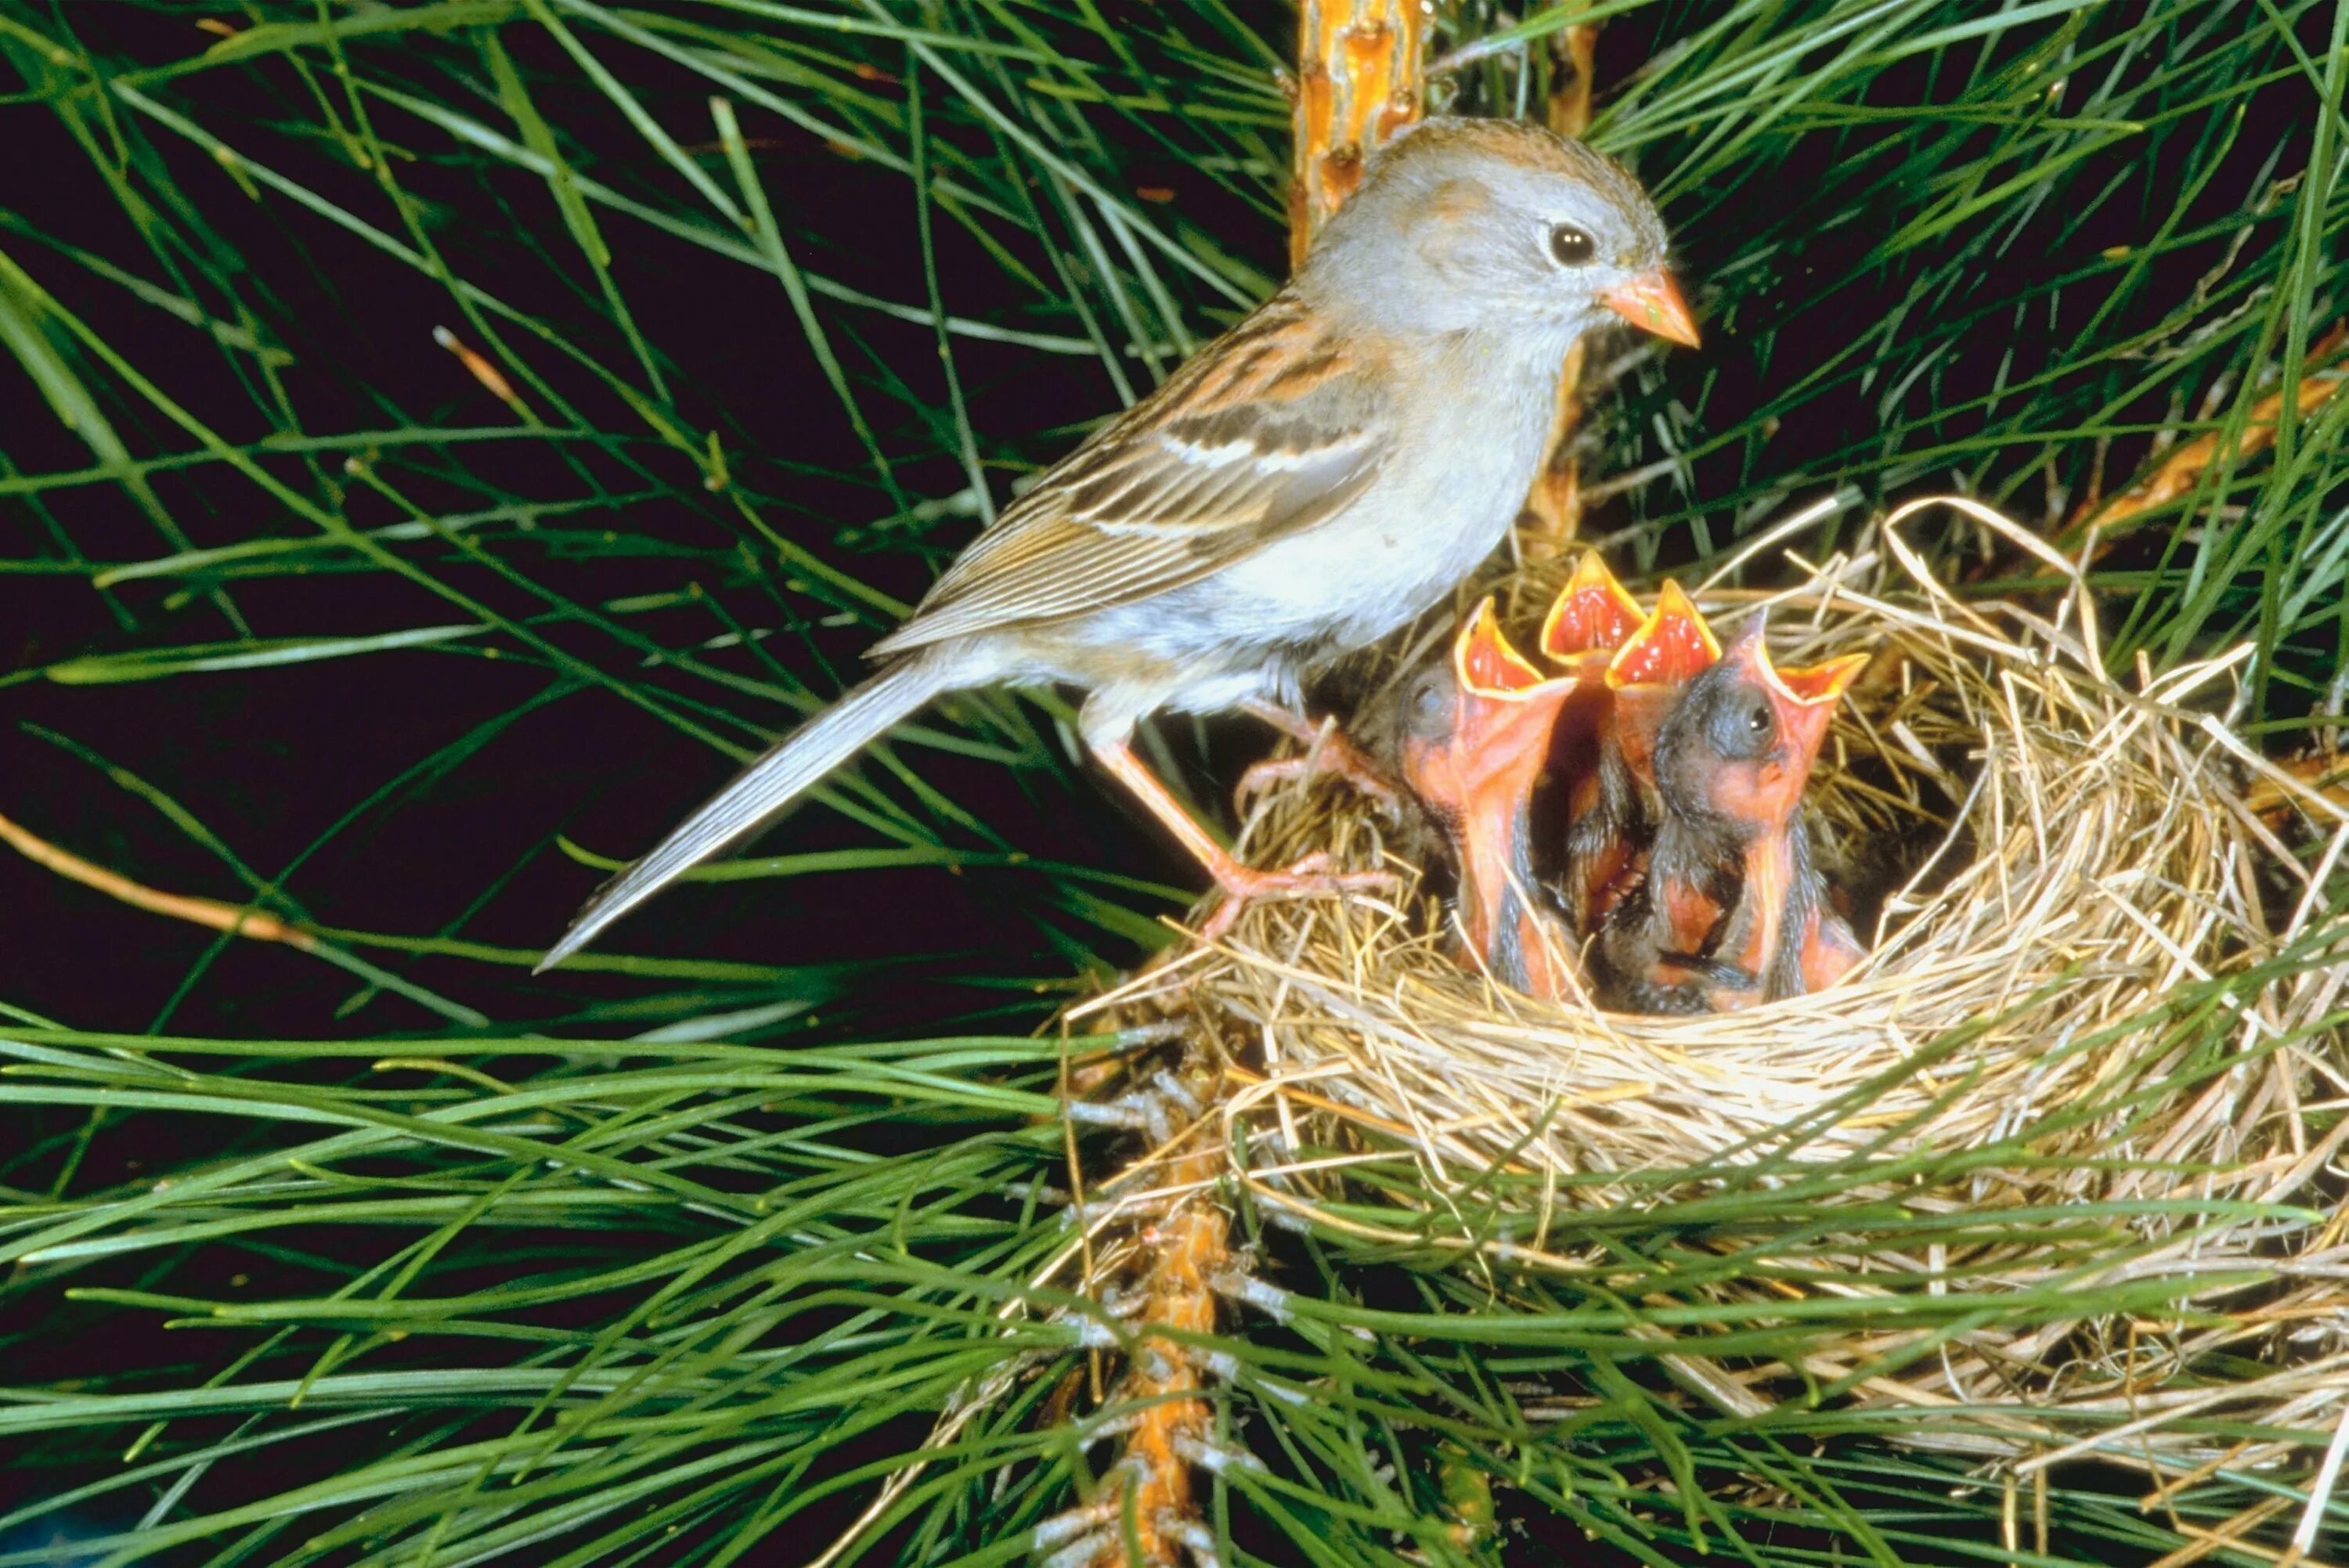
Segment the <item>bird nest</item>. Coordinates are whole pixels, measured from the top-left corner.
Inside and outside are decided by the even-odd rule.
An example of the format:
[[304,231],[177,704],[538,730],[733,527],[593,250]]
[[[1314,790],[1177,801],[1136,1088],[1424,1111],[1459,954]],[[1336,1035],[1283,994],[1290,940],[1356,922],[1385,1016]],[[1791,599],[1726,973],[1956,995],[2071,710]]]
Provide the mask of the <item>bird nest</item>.
[[[1245,1038],[1265,1078],[1247,1097],[1403,1140],[1441,1172],[1479,1172],[1497,1163],[1569,1175],[1584,1201],[1616,1205],[1628,1190],[1595,1176],[1693,1172],[1774,1159],[1811,1165],[1982,1145],[2034,1127],[2028,1153],[2095,1153],[2095,1166],[2049,1161],[1969,1176],[1974,1206],[2144,1190],[2149,1165],[2258,1169],[2306,1141],[2296,1087],[2313,1045],[2302,1037],[2335,1006],[2349,971],[2328,965],[2271,985],[2259,976],[2324,908],[2309,872],[2244,800],[2247,775],[2261,770],[2338,827],[2338,809],[2262,761],[2220,720],[2245,652],[2121,683],[2111,678],[2078,581],[2050,615],[2018,603],[1961,602],[1886,525],[1872,548],[1832,562],[1780,593],[1705,593],[1707,614],[1729,629],[1764,608],[1787,661],[1871,650],[1815,769],[1810,801],[1832,858],[1855,865],[1904,851],[1862,966],[1830,990],[1733,1013],[1666,1017],[1605,1012],[1583,997],[1536,1002],[1466,967],[1413,866],[1404,896],[1268,901],[1243,913],[1226,938],[1145,973],[1117,1001],[1155,995]],[[1249,826],[1252,855],[1265,864],[1320,849],[1352,868],[1399,864],[1376,808],[1338,782],[1268,801]],[[2153,1013],[2182,986],[2227,1016],[2246,1070],[2175,1091],[2186,1046],[2165,1047]]]
[[[2308,950],[2329,913],[2322,891],[2349,841],[2349,813],[2261,758],[2225,724],[2248,653],[2115,680],[2075,568],[1995,514],[1954,502],[2033,554],[2070,589],[2035,603],[1961,599],[1902,539],[1896,512],[1851,555],[1795,569],[1802,583],[1775,593],[1698,590],[1707,614],[1725,629],[1766,608],[1775,657],[1799,662],[1864,649],[1874,656],[1841,708],[1809,788],[1817,834],[1850,875],[1883,883],[1863,904],[1867,960],[1830,990],[1727,1014],[1645,1017],[1517,995],[1463,964],[1448,918],[1375,806],[1334,780],[1288,787],[1253,813],[1246,848],[1260,865],[1322,850],[1342,865],[1402,870],[1402,893],[1269,901],[1246,910],[1218,942],[1187,944],[1093,1006],[1176,1018],[1217,1057],[1229,1171],[1271,1211],[1363,1229],[1347,1172],[1379,1159],[1416,1162],[1425,1222],[1398,1243],[1441,1238],[1494,1265],[1604,1274],[1622,1259],[1556,1216],[1701,1211],[1708,1194],[1782,1189],[1815,1217],[1816,1239],[1772,1253],[1774,1276],[1726,1267],[1704,1291],[1714,1299],[1793,1300],[1803,1270],[1826,1270],[1846,1305],[1912,1289],[2083,1293],[2081,1312],[2044,1311],[1940,1349],[1930,1378],[1865,1377],[1884,1343],[1826,1344],[1800,1367],[1698,1377],[1721,1408],[1752,1414],[1768,1377],[1847,1377],[1861,1400],[2027,1412],[2002,1434],[1940,1435],[1952,1446],[2052,1459],[2078,1429],[2036,1425],[2053,1384],[2106,1428],[2145,1409],[2134,1351],[2142,1319],[2084,1325],[2093,1290],[2149,1276],[2204,1278],[2242,1302],[2252,1265],[2262,1292],[2251,1319],[2206,1319],[2208,1332],[2234,1346],[2312,1315],[2349,1323],[2336,1222],[2277,1216],[2322,1189],[2349,1120],[2308,1111],[2344,1091],[2340,1006],[2349,963]],[[2292,1357],[2260,1406],[2342,1420],[2349,1342]],[[1877,1245],[1867,1233],[1885,1209],[1964,1222],[1949,1243]],[[2090,1203],[2118,1244],[2088,1259],[2048,1216]],[[2208,1456],[2182,1435],[2165,1463],[2172,1475]],[[1514,586],[1528,611],[1553,587],[1535,573]],[[2263,818],[2249,785],[2292,809]],[[2214,1301],[2190,1283],[2163,1299]],[[2282,841],[2314,828],[2305,858]]]

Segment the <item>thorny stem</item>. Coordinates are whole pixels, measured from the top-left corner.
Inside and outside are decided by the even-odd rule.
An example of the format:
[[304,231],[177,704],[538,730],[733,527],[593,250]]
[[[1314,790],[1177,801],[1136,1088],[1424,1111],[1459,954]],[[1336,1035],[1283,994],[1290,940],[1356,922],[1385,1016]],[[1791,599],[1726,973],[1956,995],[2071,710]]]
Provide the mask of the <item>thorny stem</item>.
[[[1218,1139],[1220,1100],[1229,1088],[1213,1047],[1191,1033],[1179,1062],[1133,1094],[1154,1099],[1154,1146],[1127,1169],[1147,1164],[1151,1188],[1172,1196],[1152,1207],[1129,1233],[1132,1244],[1115,1247],[1114,1283],[1088,1263],[1087,1290],[1101,1295],[1112,1282],[1127,1291],[1138,1331],[1130,1353],[1103,1397],[1096,1384],[1094,1403],[1127,1414],[1118,1454],[1093,1499],[1039,1532],[1038,1544],[1054,1568],[1179,1568],[1187,1556],[1202,1560],[1206,1530],[1192,1467],[1213,1433],[1214,1415],[1190,1342],[1216,1330],[1216,1279],[1231,1268],[1230,1220],[1218,1191],[1226,1168]],[[1065,1089],[1096,1098],[1123,1074],[1071,1074]],[[1082,1181],[1072,1160],[1071,1189]]]
[[[1112,1403],[1141,1406],[1120,1463],[1110,1478],[1112,1536],[1094,1561],[1100,1568],[1128,1568],[1124,1528],[1129,1518],[1141,1549],[1140,1568],[1181,1563],[1183,1526],[1199,1524],[1190,1462],[1184,1453],[1208,1439],[1212,1425],[1212,1408],[1197,1396],[1201,1379],[1187,1346],[1161,1335],[1144,1336],[1112,1392]],[[1150,1262],[1143,1282],[1143,1318],[1150,1325],[1195,1336],[1214,1331],[1216,1299],[1207,1281],[1228,1264],[1229,1219],[1216,1193],[1221,1152],[1212,1140],[1194,1136],[1192,1148],[1167,1166],[1164,1180],[1185,1192],[1170,1212],[1143,1231],[1141,1240]]]

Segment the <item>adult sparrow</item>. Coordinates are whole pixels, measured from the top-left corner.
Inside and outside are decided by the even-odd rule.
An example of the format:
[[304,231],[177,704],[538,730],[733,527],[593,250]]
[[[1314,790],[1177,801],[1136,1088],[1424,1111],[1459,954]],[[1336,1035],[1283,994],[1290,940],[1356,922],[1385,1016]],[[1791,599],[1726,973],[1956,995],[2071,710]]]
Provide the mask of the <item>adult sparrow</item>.
[[1596,948],[1604,995],[1633,1010],[1680,1013],[1729,1010],[1805,993],[1810,986],[1803,957],[1806,936],[1816,945],[1825,916],[1826,887],[1813,864],[1799,801],[1837,697],[1868,660],[1857,654],[1804,669],[1774,667],[1764,646],[1764,617],[1756,614],[1713,665],[1690,681],[1658,733],[1653,772],[1663,809],[1644,873],[1609,916]]
[[1546,677],[1508,642],[1487,597],[1464,624],[1443,660],[1431,660],[1403,679],[1367,727],[1395,772],[1444,832],[1459,875],[1455,903],[1464,945],[1470,957],[1496,979],[1531,995],[1560,995],[1567,933],[1547,915],[1531,860],[1530,801],[1548,761],[1553,725],[1579,684],[1574,676]]
[[1667,580],[1651,612],[1616,647],[1605,665],[1593,773],[1571,799],[1567,833],[1566,898],[1582,933],[1595,934],[1643,861],[1662,814],[1652,762],[1659,731],[1687,684],[1719,658],[1720,645],[1700,612],[1675,581]]
[[1205,714],[1246,706],[1296,715],[1301,677],[1326,658],[1369,644],[1427,609],[1470,573],[1503,537],[1540,462],[1565,355],[1582,335],[1617,316],[1671,340],[1695,344],[1695,326],[1663,263],[1667,236],[1654,206],[1627,170],[1588,149],[1523,122],[1433,118],[1401,134],[1372,159],[1359,191],[1330,219],[1289,284],[1047,473],[971,542],[904,624],[871,651],[883,668],[758,761],[591,900],[539,967],[556,964],[692,865],[741,840],[868,743],[943,692],[985,685],[1067,682],[1089,689],[1077,725],[1088,748],[1210,872],[1229,901],[1341,882],[1311,862],[1272,872],[1240,864],[1144,767],[1129,745],[1138,721],[1161,707]]

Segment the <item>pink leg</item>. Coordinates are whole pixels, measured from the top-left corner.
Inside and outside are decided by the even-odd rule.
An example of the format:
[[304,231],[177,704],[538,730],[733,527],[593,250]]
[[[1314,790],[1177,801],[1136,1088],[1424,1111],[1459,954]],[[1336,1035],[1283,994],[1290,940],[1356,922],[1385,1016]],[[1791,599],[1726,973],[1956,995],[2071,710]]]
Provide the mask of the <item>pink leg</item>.
[[1243,704],[1245,710],[1309,748],[1304,758],[1270,759],[1255,764],[1243,774],[1235,796],[1236,805],[1278,783],[1319,772],[1338,777],[1392,813],[1400,809],[1400,793],[1375,761],[1339,727],[1321,725],[1263,700],[1252,699]]
[[1327,854],[1315,853],[1281,871],[1261,871],[1240,862],[1195,821],[1127,745],[1121,743],[1093,748],[1100,760],[1209,872],[1226,897],[1200,933],[1209,941],[1224,934],[1247,902],[1265,897],[1392,888],[1399,879],[1386,872],[1340,873],[1330,871]]

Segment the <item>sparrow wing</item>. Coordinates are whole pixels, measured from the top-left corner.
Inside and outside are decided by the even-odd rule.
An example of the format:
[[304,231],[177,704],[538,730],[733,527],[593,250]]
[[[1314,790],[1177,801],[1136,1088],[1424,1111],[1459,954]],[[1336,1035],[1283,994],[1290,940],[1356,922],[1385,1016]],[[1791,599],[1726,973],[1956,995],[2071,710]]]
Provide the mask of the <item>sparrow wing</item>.
[[1292,295],[1285,292],[1193,359],[1161,388],[1071,454],[978,536],[949,567],[909,620],[872,651],[882,657],[969,633],[1055,621],[1146,599],[1195,581],[1276,540],[1307,530],[1341,511],[1371,484],[1386,455],[1387,362],[1356,345],[1341,348]]

